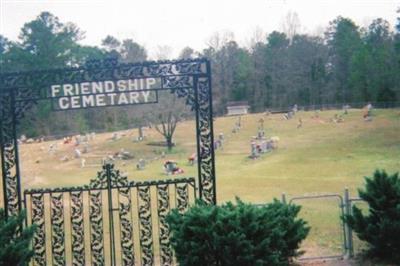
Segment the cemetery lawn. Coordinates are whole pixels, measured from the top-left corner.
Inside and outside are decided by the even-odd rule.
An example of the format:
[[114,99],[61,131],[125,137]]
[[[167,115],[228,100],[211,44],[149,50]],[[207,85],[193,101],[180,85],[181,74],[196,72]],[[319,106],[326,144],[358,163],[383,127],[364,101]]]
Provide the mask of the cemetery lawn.
[[[224,148],[216,151],[217,198],[219,203],[235,199],[236,195],[246,202],[261,203],[269,202],[274,198],[280,198],[282,193],[286,193],[287,198],[303,195],[332,194],[342,194],[345,187],[349,188],[352,196],[357,197],[357,189],[364,184],[363,177],[371,175],[375,169],[384,169],[390,173],[400,171],[400,109],[373,110],[373,121],[365,123],[362,117],[363,110],[350,109],[348,115],[344,115],[344,123],[334,123],[330,121],[334,114],[342,114],[342,111],[324,111],[319,113],[320,119],[313,119],[314,112],[298,112],[292,120],[284,120],[282,114],[269,115],[253,114],[241,117],[242,127],[238,134],[231,133],[238,117],[220,117],[215,119],[214,132],[215,140],[221,131],[225,137]],[[112,133],[97,134],[91,145],[91,151],[85,155],[87,167],[81,168],[80,159],[72,159],[67,162],[61,162],[60,158],[65,155],[73,157],[75,147],[71,144],[60,144],[61,140],[48,142],[20,145],[20,153],[24,188],[41,187],[61,187],[87,184],[100,168],[100,160],[107,154],[113,154],[123,148],[134,155],[135,159],[128,161],[116,161],[117,168],[127,173],[129,180],[148,180],[174,178],[163,173],[162,165],[165,159],[175,159],[186,173],[177,177],[192,176],[197,177],[197,167],[187,165],[187,159],[196,149],[194,121],[186,121],[178,125],[174,140],[177,145],[165,158],[160,158],[161,151],[166,151],[164,147],[146,145],[151,142],[164,140],[154,129],[145,129],[146,141],[133,143],[132,139],[137,136],[137,129],[118,132],[126,135],[115,141],[111,140]],[[308,220],[313,229],[305,245],[308,255],[335,255],[341,252],[341,239],[339,202],[335,199],[295,201],[304,205],[302,216]],[[280,140],[277,149],[254,160],[249,159],[251,138],[257,134],[258,122],[261,117],[265,120],[264,124],[266,137],[278,136]],[[151,160],[144,171],[136,170],[136,163],[141,157]],[[48,154],[50,143],[59,143],[55,154]],[[303,126],[297,130],[298,118],[302,118]]]
[[[288,195],[302,195],[306,193],[342,192],[345,186],[355,192],[357,187],[363,184],[363,176],[370,175],[376,169],[385,169],[389,172],[400,171],[400,109],[374,110],[373,122],[363,122],[361,110],[350,110],[343,123],[333,123],[329,121],[336,113],[341,114],[341,111],[321,111],[319,120],[312,119],[314,112],[298,112],[294,118],[287,121],[283,119],[281,114],[266,116],[262,114],[253,114],[242,117],[242,128],[236,135],[231,132],[238,117],[223,117],[215,119],[214,130],[215,140],[222,131],[225,137],[224,148],[216,151],[217,201],[227,201],[239,196],[246,201],[261,203],[280,196],[283,191]],[[193,176],[197,178],[197,168],[187,165],[187,159],[196,149],[194,123],[190,120],[178,125],[174,140],[177,145],[170,154],[164,147],[146,145],[151,142],[162,141],[161,135],[151,129],[145,130],[147,140],[135,143],[131,140],[137,136],[137,130],[119,131],[122,136],[118,141],[111,141],[112,133],[97,134],[90,147],[91,151],[83,156],[86,160],[87,167],[81,168],[80,159],[73,159],[75,146],[71,144],[61,144],[60,140],[41,143],[27,144],[20,145],[22,181],[25,188],[38,187],[56,187],[86,184],[99,171],[101,158],[117,152],[122,148],[130,152],[136,157],[132,160],[116,161],[117,168],[127,173],[130,180],[149,180],[171,178],[165,175],[162,168],[163,162],[168,159],[176,160],[186,173],[175,177]],[[257,134],[258,121],[261,117],[265,120],[264,124],[266,137],[278,136],[280,140],[277,149],[254,160],[249,159],[251,138]],[[136,163],[141,157],[150,161],[145,170],[141,171],[136,170]],[[58,149],[53,156],[48,153],[50,143],[57,143]],[[302,118],[304,127],[297,129],[298,118]],[[65,155],[72,159],[67,162],[61,162],[60,158]],[[166,158],[161,158],[162,150],[166,152]]]

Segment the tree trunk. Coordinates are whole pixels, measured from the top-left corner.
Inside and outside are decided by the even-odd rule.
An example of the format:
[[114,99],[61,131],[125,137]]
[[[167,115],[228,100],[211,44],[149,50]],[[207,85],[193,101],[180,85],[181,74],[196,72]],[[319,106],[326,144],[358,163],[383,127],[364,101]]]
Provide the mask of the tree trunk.
[[167,135],[166,139],[168,151],[171,151],[173,146],[172,139],[172,137],[168,136]]
[[139,138],[143,140],[143,130],[142,126],[139,126],[138,128],[138,132]]

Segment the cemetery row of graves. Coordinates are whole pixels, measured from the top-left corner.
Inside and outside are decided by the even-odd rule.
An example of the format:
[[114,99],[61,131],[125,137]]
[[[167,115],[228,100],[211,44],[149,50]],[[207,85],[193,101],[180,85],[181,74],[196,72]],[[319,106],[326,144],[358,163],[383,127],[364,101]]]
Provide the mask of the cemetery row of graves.
[[[357,189],[363,184],[363,176],[369,175],[377,168],[383,168],[390,172],[398,171],[400,164],[395,158],[399,158],[399,147],[400,113],[398,109],[376,110],[372,108],[358,109],[345,108],[338,110],[301,111],[294,108],[286,113],[273,113],[269,112],[239,116],[216,118],[215,123],[215,142],[217,174],[217,194],[218,202],[233,200],[236,195],[245,201],[259,204],[270,202],[272,198],[280,198],[283,192],[289,199],[301,195],[320,195],[330,193],[342,193],[346,186],[354,197]],[[162,137],[152,128],[144,127],[140,138],[138,128],[108,133],[89,132],[85,134],[67,136],[51,140],[47,137],[36,139],[20,138],[20,152],[22,159],[22,182],[24,188],[63,187],[87,184],[105,162],[113,162],[131,181],[138,181],[197,176],[195,140],[195,135],[187,132],[193,132],[194,122],[189,120],[179,124],[174,139],[175,144],[171,152],[162,144]],[[305,244],[308,255],[338,254],[342,241],[338,236],[340,221],[337,205],[321,201],[304,203],[304,210],[301,214],[313,228]],[[322,212],[326,215],[315,215]]]
[[[81,168],[98,167],[108,162],[121,164],[123,166],[135,166],[136,170],[146,170],[146,166],[156,161],[161,164],[165,174],[170,175],[183,174],[184,170],[180,168],[175,160],[167,157],[163,141],[156,141],[160,136],[155,135],[150,126],[118,132],[96,137],[96,132],[74,135],[65,136],[58,139],[48,136],[35,139],[27,138],[24,134],[18,139],[19,144],[35,144],[39,145],[40,152],[44,153],[48,156],[45,160],[57,160],[61,163],[73,162]],[[248,139],[248,158],[252,159],[256,159],[277,149],[281,137],[273,134],[273,128],[268,128],[268,134],[266,134],[266,127],[269,117],[281,117],[282,123],[285,121],[297,121],[294,132],[302,130],[304,117],[295,114],[299,111],[296,104],[289,111],[274,115],[269,111],[259,115],[253,135]],[[233,124],[231,129],[225,132],[218,132],[214,142],[214,151],[224,151],[224,146],[229,144],[235,135],[239,135],[242,127],[242,116],[236,116],[231,118]],[[327,120],[320,116],[321,110],[309,112],[311,121],[323,124],[326,123],[344,123],[350,107],[345,105],[341,111],[336,112]],[[150,155],[144,152],[142,157],[142,150],[133,148],[133,144],[144,143],[150,146],[157,146],[161,147],[157,149],[153,149]],[[197,155],[193,146],[192,150],[185,150],[187,158],[187,165],[192,166],[197,162]],[[362,111],[362,117],[365,122],[372,122],[372,105],[368,104]],[[118,149],[104,151],[99,149],[100,143],[120,143]],[[37,156],[34,163],[38,164],[43,163],[41,156]],[[125,145],[127,140],[130,145]],[[181,141],[177,139],[178,144]],[[54,139],[49,141],[46,139]],[[245,118],[243,118],[245,124]]]

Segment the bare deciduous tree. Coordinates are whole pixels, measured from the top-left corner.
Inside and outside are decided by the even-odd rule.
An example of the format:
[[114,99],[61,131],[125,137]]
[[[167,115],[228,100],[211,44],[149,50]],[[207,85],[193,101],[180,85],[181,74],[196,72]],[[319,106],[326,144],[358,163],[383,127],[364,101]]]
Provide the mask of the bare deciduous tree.
[[298,14],[295,12],[290,12],[292,11],[288,12],[285,18],[282,22],[282,30],[286,35],[290,41],[291,42],[294,36],[299,33],[299,32],[301,28],[301,23]]
[[160,92],[159,95],[160,102],[156,105],[152,106],[146,117],[147,121],[153,125],[156,131],[162,135],[165,139],[168,150],[171,150],[174,145],[173,138],[176,129],[179,122],[189,116],[189,111],[183,99],[178,98],[175,94],[170,93],[168,90],[164,92]]

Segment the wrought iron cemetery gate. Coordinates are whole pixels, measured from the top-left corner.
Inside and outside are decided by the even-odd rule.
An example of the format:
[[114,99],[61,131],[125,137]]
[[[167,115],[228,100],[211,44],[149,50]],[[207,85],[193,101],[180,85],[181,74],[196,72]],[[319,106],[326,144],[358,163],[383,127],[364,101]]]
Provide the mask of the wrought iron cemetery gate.
[[[186,99],[186,103],[195,113],[198,162],[198,197],[209,204],[216,204],[216,198],[214,147],[210,61],[203,59],[198,59],[121,64],[115,59],[92,61],[81,67],[52,70],[0,74],[0,129],[2,180],[3,184],[4,207],[7,215],[13,215],[23,208],[23,202],[30,204],[32,221],[39,224],[39,232],[35,239],[36,263],[47,263],[38,247],[46,248],[47,238],[51,236],[53,242],[52,253],[53,263],[62,262],[68,248],[61,245],[62,240],[78,243],[82,237],[76,234],[84,224],[79,221],[82,217],[78,212],[89,210],[91,226],[91,252],[85,253],[84,258],[80,256],[82,247],[72,244],[73,257],[79,265],[79,259],[89,260],[88,254],[94,259],[101,259],[95,241],[106,241],[96,235],[101,209],[103,191],[108,191],[109,218],[106,222],[112,227],[114,222],[111,214],[116,210],[112,202],[114,190],[118,191],[116,198],[120,199],[130,197],[125,194],[133,188],[137,189],[139,201],[146,202],[145,188],[155,187],[158,193],[163,193],[161,186],[172,184],[189,184],[194,187],[192,180],[176,181],[160,181],[151,183],[135,184],[129,183],[114,172],[112,167],[103,169],[98,178],[85,188],[77,188],[46,190],[27,190],[22,198],[21,188],[20,161],[18,154],[17,125],[26,112],[33,106],[44,100],[50,101],[61,109],[73,109],[94,107],[111,105],[142,104],[147,102],[138,102],[135,97],[130,103],[125,99],[122,104],[92,100],[112,94],[120,95],[126,91],[88,90],[88,85],[100,82],[119,84],[125,89],[128,83],[152,79],[152,87],[145,88],[134,85],[135,93],[146,92],[155,95],[151,103],[158,103],[158,91],[167,91]],[[141,232],[142,263],[147,264],[149,254],[146,250],[151,249],[143,238],[150,237],[144,228],[153,226],[156,222],[153,217],[146,221],[138,217],[142,223]],[[111,233],[110,252],[103,255],[109,255],[111,265],[117,260],[116,250],[121,249],[120,261],[125,261],[128,248],[115,245],[115,239]],[[71,210],[69,215],[72,228],[72,236],[69,240],[64,230],[65,226],[63,220],[68,211],[64,212],[65,202],[70,203]],[[121,228],[127,225],[125,218],[126,208],[131,207],[127,202],[118,207]],[[151,207],[149,204],[142,204],[139,213],[149,212]],[[127,231],[121,229],[120,238],[124,238]],[[105,184],[104,177],[111,176]],[[45,228],[46,224],[51,225],[51,229]],[[58,94],[64,88],[64,94]],[[49,230],[47,234],[39,235]],[[73,90],[80,86],[80,90]],[[85,197],[89,198],[84,202]],[[50,216],[45,215],[50,212]]]
[[188,178],[135,183],[130,181],[110,164],[106,164],[89,185],[78,187],[47,189],[32,189],[24,191],[24,200],[27,205],[29,224],[33,223],[37,225],[37,230],[33,240],[34,253],[33,265],[155,265],[172,265],[174,261],[169,241],[169,230],[166,220],[166,216],[171,208],[176,208],[183,213],[196,197],[194,178]]

